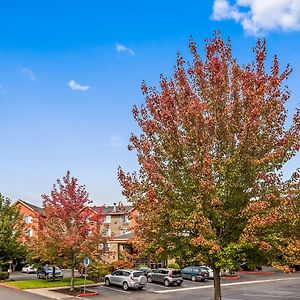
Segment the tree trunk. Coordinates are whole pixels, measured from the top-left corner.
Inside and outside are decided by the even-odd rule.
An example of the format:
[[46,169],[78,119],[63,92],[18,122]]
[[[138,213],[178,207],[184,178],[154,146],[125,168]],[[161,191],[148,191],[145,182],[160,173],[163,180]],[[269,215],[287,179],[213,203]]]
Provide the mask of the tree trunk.
[[72,264],[71,271],[71,286],[70,290],[73,291],[74,289],[74,279],[75,274],[74,270],[75,272],[75,268],[74,264]]
[[213,267],[214,277],[214,300],[221,300],[221,292],[220,275],[220,268],[218,267]]

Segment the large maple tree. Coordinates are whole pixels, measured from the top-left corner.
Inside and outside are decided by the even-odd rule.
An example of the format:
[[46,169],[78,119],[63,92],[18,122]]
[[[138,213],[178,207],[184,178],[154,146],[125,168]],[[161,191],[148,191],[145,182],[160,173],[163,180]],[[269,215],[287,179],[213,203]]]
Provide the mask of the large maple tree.
[[85,186],[79,185],[76,178],[72,177],[68,171],[66,175],[62,180],[57,180],[57,184],[54,185],[50,195],[43,195],[43,209],[44,213],[40,216],[38,233],[33,243],[34,258],[47,262],[53,263],[62,262],[71,268],[71,290],[74,290],[74,269],[82,263],[85,256],[92,258],[100,258],[103,250],[103,244],[108,241],[104,234],[102,224],[104,219],[104,215],[101,209],[96,212],[91,209],[86,209],[91,203],[87,192]]
[[[299,195],[295,191],[296,180],[284,182],[281,169],[299,150],[300,115],[298,110],[289,120],[285,106],[290,97],[289,89],[283,84],[292,72],[289,65],[280,72],[277,55],[273,58],[270,71],[266,71],[266,40],[258,40],[254,49],[255,61],[241,66],[233,56],[230,41],[224,41],[220,33],[215,33],[213,38],[207,40],[205,45],[206,57],[202,59],[192,38],[189,45],[193,61],[187,64],[179,53],[172,78],[161,76],[159,89],[142,84],[142,91],[145,97],[145,105],[133,108],[133,115],[142,132],[131,136],[129,150],[136,150],[140,167],[137,173],[125,173],[120,167],[119,179],[123,188],[123,193],[139,212],[136,230],[136,247],[153,256],[192,259],[206,264],[214,268],[215,300],[221,299],[220,268],[236,267],[241,259],[246,259],[254,263],[270,263],[282,258],[281,252],[290,247],[290,251],[296,258],[295,251],[299,254],[299,238],[296,234],[299,224],[295,220],[299,213]],[[291,231],[285,230],[287,221],[293,229],[294,237],[290,236]],[[291,125],[287,128],[287,119]],[[287,253],[284,257],[293,257]]]

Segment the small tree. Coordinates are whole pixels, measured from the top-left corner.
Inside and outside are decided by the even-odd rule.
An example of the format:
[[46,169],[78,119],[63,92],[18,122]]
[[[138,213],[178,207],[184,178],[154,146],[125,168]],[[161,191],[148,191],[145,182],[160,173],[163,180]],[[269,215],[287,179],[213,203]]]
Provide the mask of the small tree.
[[[123,187],[123,193],[139,212],[136,230],[137,241],[135,246],[159,256],[182,257],[184,261],[191,259],[205,263],[214,269],[214,300],[221,300],[220,269],[228,267],[234,270],[243,258],[254,262],[275,262],[284,246],[284,239],[288,232],[284,232],[283,223],[279,212],[285,212],[285,221],[291,220],[291,210],[292,200],[299,199],[299,194],[287,199],[286,183],[282,180],[281,171],[283,166],[299,149],[300,113],[296,113],[289,128],[286,125],[287,112],[284,105],[290,96],[289,90],[282,85],[291,72],[289,66],[280,74],[278,59],[274,57],[270,74],[265,69],[266,50],[265,41],[258,40],[254,49],[255,59],[252,64],[240,66],[232,55],[230,42],[225,43],[220,34],[216,33],[212,39],[206,41],[206,59],[202,60],[198,53],[195,42],[191,39],[190,46],[193,62],[187,68],[184,60],[179,54],[173,77],[169,79],[161,75],[160,90],[142,85],[142,91],[145,96],[145,104],[140,109],[133,107],[133,115],[141,130],[141,135],[131,135],[129,150],[136,149],[140,168],[138,173],[126,174],[119,168],[119,179]],[[299,248],[299,234],[298,240],[294,242],[292,249]]]
[[89,209],[84,209],[92,202],[88,199],[88,195],[84,186],[78,185],[76,178],[70,176],[70,171],[62,180],[57,180],[57,184],[54,185],[50,195],[42,195],[43,201],[44,215],[40,217],[40,226],[37,238],[35,240],[33,245],[35,256],[44,261],[55,262],[62,261],[71,267],[71,290],[74,290],[74,270],[83,260],[84,256],[88,255],[91,257],[96,254],[99,255],[102,250],[101,246],[106,240],[99,228],[103,221],[104,217],[100,208],[96,213]]
[[19,212],[16,206],[11,205],[10,199],[6,198],[0,193],[0,271],[1,271],[3,263],[7,263],[9,261],[13,262],[24,258],[26,253],[26,248],[21,239],[24,233],[24,223],[22,217]]

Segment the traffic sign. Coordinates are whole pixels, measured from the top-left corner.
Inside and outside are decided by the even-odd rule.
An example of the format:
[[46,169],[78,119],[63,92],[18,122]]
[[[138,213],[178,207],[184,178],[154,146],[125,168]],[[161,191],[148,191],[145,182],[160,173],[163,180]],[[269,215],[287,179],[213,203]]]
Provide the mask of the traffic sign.
[[85,257],[83,261],[84,265],[87,267],[90,263],[90,261],[88,257]]

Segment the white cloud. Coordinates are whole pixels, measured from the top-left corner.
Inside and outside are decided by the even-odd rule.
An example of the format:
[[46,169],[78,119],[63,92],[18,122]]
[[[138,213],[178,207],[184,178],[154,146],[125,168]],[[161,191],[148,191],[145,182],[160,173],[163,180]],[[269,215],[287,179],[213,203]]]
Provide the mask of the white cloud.
[[246,34],[256,36],[261,35],[267,32],[276,30],[289,31],[295,31],[300,30],[300,0],[236,0],[233,2],[226,0],[216,0],[214,1],[212,18],[219,21],[232,19],[241,24]]
[[91,88],[90,87],[90,86],[85,85],[81,85],[76,82],[77,81],[71,80],[68,83],[68,85],[72,90],[85,91]]
[[28,76],[31,80],[35,80],[36,78],[36,77],[32,70],[26,67],[23,67],[21,70],[22,73]]
[[135,55],[135,52],[130,48],[129,48],[122,44],[116,44],[116,50],[118,53],[125,52],[126,52],[133,56]]

